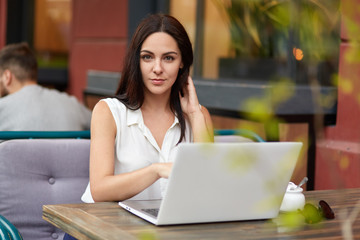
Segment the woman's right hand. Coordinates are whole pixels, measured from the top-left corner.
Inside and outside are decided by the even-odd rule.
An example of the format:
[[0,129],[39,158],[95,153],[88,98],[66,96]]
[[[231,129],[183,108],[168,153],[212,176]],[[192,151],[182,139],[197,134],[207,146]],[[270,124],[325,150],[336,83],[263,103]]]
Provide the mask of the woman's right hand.
[[170,163],[154,163],[153,166],[154,166],[159,177],[160,178],[169,178],[171,171],[173,163],[169,162]]

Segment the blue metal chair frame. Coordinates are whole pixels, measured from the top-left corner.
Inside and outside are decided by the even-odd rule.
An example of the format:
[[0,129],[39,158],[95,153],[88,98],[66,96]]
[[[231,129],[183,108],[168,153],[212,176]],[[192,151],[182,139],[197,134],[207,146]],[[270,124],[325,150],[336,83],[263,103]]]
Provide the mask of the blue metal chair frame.
[[69,138],[86,139],[90,139],[90,131],[88,130],[86,131],[0,131],[0,139],[4,140],[17,139],[27,139],[56,138]]
[[[86,131],[0,131],[0,139],[4,139],[8,140],[13,139],[24,139],[59,138],[67,138],[90,139],[90,131],[88,130]],[[214,129],[214,135],[237,135],[246,137],[251,139],[257,142],[264,142],[266,141],[253,131],[245,129]]]
[[0,239],[5,240],[23,240],[23,239],[20,233],[16,227],[12,224],[4,217],[1,214],[0,216]]
[[244,129],[215,129],[214,131],[214,135],[237,135],[245,137],[251,139],[256,142],[265,142],[265,140],[259,136],[259,135],[254,132],[250,130]]

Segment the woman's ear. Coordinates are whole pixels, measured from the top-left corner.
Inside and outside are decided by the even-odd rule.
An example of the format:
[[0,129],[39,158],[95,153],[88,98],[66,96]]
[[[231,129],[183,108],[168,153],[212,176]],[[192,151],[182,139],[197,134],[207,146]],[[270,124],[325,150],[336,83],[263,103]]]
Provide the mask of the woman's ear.
[[182,69],[184,66],[182,62],[181,63],[179,68]]

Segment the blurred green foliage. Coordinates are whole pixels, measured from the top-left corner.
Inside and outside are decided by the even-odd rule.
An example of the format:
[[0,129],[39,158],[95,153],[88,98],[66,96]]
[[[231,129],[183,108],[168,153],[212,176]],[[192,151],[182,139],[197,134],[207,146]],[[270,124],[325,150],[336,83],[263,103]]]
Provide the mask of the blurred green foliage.
[[[213,0],[214,3],[227,20],[231,38],[231,50],[235,56],[258,57],[272,57],[276,56],[285,57],[289,49],[286,47],[287,43],[301,48],[305,52],[304,57],[310,59],[326,59],[336,54],[340,40],[339,34],[340,24],[340,0],[230,0]],[[290,32],[294,38],[290,40]]]
[[37,57],[38,65],[39,67],[50,68],[67,68],[68,64],[68,58],[70,58],[66,55],[53,55],[55,54],[49,55],[40,55],[40,53]]

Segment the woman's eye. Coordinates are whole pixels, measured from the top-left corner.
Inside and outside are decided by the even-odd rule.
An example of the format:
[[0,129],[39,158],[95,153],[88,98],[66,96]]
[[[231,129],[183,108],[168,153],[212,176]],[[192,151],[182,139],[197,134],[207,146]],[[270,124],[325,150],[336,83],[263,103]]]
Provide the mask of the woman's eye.
[[168,61],[173,61],[174,59],[174,57],[170,56],[165,56],[165,60]]
[[143,55],[140,57],[144,60],[150,60],[152,57],[149,55]]

